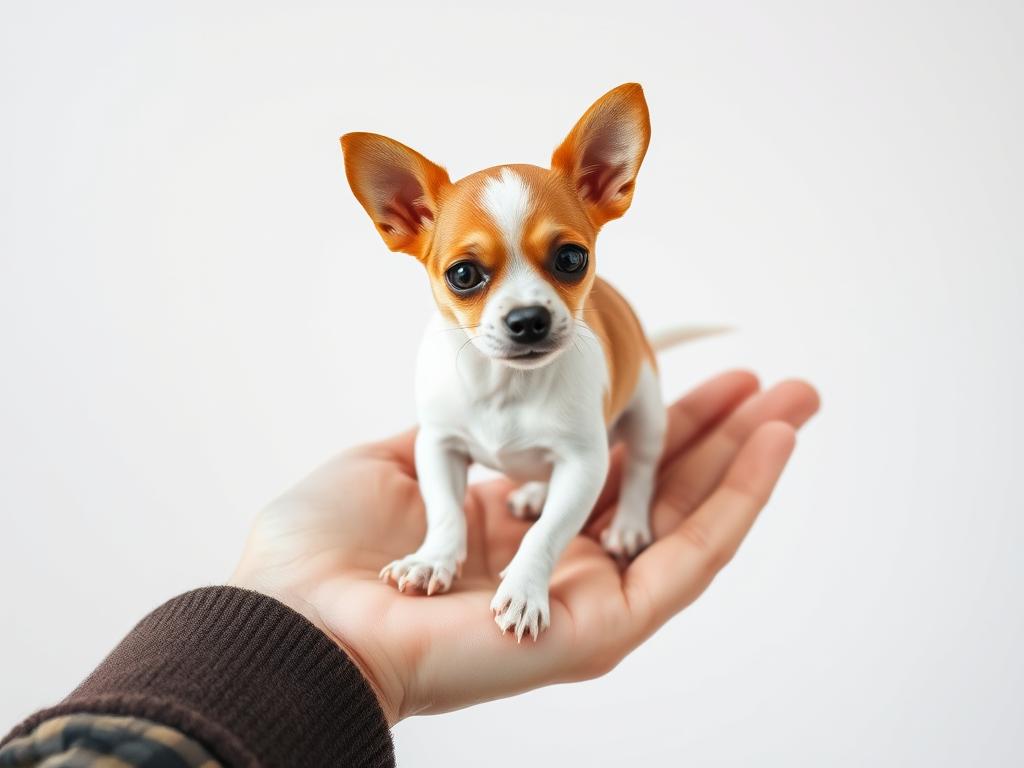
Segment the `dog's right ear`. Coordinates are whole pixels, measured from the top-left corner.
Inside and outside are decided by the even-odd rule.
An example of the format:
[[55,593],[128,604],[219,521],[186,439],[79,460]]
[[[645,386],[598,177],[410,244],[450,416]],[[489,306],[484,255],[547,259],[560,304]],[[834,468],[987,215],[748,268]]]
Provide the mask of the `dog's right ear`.
[[381,236],[390,250],[405,252],[421,260],[425,258],[436,216],[440,195],[451,182],[446,171],[405,145],[381,135],[360,132],[347,134],[341,137],[346,174],[353,193],[368,213]]

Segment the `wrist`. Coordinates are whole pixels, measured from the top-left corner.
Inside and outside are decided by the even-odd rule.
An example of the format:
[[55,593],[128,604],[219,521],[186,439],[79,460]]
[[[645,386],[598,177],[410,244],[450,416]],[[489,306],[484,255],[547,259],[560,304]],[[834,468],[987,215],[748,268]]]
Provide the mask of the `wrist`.
[[362,676],[375,697],[389,728],[397,724],[401,720],[400,709],[402,696],[388,693],[388,688],[401,689],[400,685],[387,686],[382,683],[383,675],[375,671],[380,665],[373,664],[358,647],[332,629],[324,619],[316,604],[297,590],[276,585],[253,574],[245,574],[240,568],[228,581],[226,585],[259,593],[279,602],[302,616],[345,654]]

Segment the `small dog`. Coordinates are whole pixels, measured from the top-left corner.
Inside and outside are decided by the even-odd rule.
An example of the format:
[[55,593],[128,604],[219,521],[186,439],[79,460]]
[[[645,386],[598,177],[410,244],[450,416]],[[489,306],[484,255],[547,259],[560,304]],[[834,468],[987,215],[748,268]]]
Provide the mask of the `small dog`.
[[[606,479],[610,441],[623,440],[627,449],[617,513],[600,539],[611,555],[629,559],[651,542],[649,511],[666,429],[666,414],[661,398],[653,347],[628,303],[595,273],[595,242],[600,227],[629,209],[638,172],[651,138],[648,108],[639,84],[624,84],[594,102],[553,154],[550,170],[530,165],[505,165],[481,171],[453,183],[444,169],[391,138],[367,133],[350,133],[341,138],[348,182],[390,250],[411,254],[426,267],[438,311],[420,347],[415,383],[420,426],[415,445],[415,461],[427,518],[427,536],[417,551],[384,567],[380,577],[433,594],[448,591],[466,555],[466,525],[463,508],[469,463],[479,462],[524,483],[507,500],[514,515],[535,520],[505,572],[491,605],[499,629],[537,638],[549,625],[548,581],[561,552],[586,523]],[[665,339],[666,346],[693,334],[680,333]]]

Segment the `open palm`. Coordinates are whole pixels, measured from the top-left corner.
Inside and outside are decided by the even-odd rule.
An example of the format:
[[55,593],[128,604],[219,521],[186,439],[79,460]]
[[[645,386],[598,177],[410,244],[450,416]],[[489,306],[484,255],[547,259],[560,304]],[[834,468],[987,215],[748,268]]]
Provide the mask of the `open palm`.
[[551,585],[551,628],[536,641],[519,644],[496,628],[489,607],[502,570],[509,563],[529,525],[506,511],[506,495],[513,486],[503,479],[470,486],[466,500],[468,551],[462,574],[449,593],[431,596],[399,591],[377,578],[382,566],[419,546],[425,533],[425,517],[413,463],[414,432],[342,452],[260,513],[231,583],[266,593],[294,608],[327,632],[359,665],[375,689],[390,723],[415,713],[440,712],[558,682],[590,678],[606,672],[675,613],[693,601],[731,557],[768,498],[792,450],[795,430],[818,409],[817,395],[809,385],[790,380],[761,393],[752,374],[732,371],[710,380],[669,408],[669,431],[653,512],[655,543],[626,567],[602,551],[597,536],[615,508],[619,462],[614,456],[608,483],[585,531],[574,539],[555,569]]

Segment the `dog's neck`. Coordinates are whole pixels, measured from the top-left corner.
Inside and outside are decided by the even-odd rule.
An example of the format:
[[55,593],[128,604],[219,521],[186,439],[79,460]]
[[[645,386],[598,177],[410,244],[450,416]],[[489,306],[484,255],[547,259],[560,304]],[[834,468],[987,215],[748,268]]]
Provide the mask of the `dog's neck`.
[[451,330],[458,329],[458,339],[453,360],[458,377],[472,398],[478,402],[489,402],[494,405],[504,405],[528,399],[535,399],[547,392],[569,385],[570,369],[578,366],[582,361],[578,359],[583,353],[583,344],[595,343],[577,328],[576,333],[578,337],[571,345],[552,360],[539,367],[525,369],[513,367],[502,361],[491,358],[475,346],[466,332],[451,324]]

